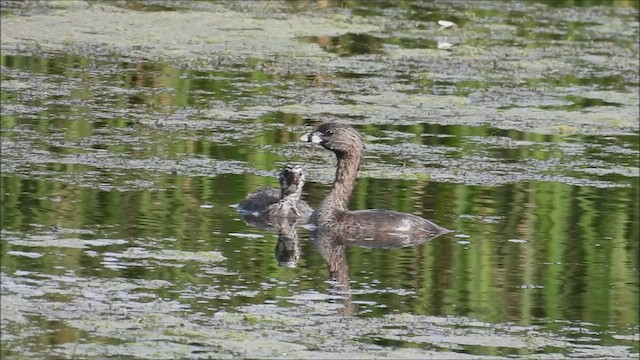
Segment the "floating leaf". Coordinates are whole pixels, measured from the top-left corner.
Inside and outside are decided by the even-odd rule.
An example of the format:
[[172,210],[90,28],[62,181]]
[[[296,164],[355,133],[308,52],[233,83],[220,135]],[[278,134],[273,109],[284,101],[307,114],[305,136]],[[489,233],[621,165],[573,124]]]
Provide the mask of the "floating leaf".
[[439,20],[438,23],[441,27],[438,30],[438,31],[446,29],[449,29],[457,26],[458,25],[450,21],[444,20]]

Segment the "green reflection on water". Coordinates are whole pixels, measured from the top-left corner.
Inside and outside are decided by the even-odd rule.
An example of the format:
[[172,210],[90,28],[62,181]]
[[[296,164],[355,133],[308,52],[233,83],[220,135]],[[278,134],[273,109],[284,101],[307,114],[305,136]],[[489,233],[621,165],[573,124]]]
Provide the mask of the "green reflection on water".
[[[355,208],[384,205],[402,211],[426,210],[429,204],[456,204],[438,212],[438,222],[469,236],[465,238],[446,237],[424,246],[405,250],[381,251],[353,248],[348,251],[352,281],[362,285],[376,278],[383,287],[413,289],[418,293],[409,300],[389,295],[366,295],[367,299],[383,303],[395,311],[439,315],[463,315],[494,322],[513,320],[526,324],[536,323],[540,318],[582,320],[604,325],[637,323],[637,303],[638,229],[638,188],[602,190],[551,183],[536,183],[484,188],[435,184],[424,187],[420,183],[398,180],[383,182],[388,185],[380,188],[359,184],[354,198]],[[212,178],[165,177],[162,183],[173,190],[150,192],[144,191],[106,192],[61,184],[54,181],[39,181],[10,176],[2,178],[2,229],[38,233],[37,226],[59,225],[62,229],[93,229],[112,238],[131,239],[173,239],[166,246],[197,251],[216,249],[229,258],[229,268],[242,274],[248,287],[253,288],[265,278],[292,276],[273,264],[273,237],[267,234],[264,241],[246,242],[236,238],[225,242],[226,234],[247,232],[246,226],[238,221],[234,210],[227,206],[243,197],[245,176],[219,176]],[[6,253],[11,250],[30,248],[3,243],[3,271],[29,270],[57,273],[52,253],[27,262]],[[194,268],[178,269],[159,267],[152,272],[130,269],[103,275],[170,279],[179,287],[206,279],[193,279]],[[89,257],[79,249],[64,249],[64,268],[94,275],[101,266],[99,257]],[[311,247],[305,246],[303,256],[304,268],[296,271],[300,274],[324,268]],[[412,198],[405,188],[415,186],[420,190],[411,191],[427,198],[426,204]],[[317,277],[297,290],[327,286]],[[252,302],[277,296],[277,292],[246,300]],[[198,208],[202,203],[213,204],[213,209]],[[385,195],[370,202],[371,194]]]
[[[517,320],[528,325],[540,318],[584,320],[602,324],[636,324],[637,296],[630,284],[636,285],[637,252],[638,204],[628,199],[638,199],[637,181],[626,189],[603,190],[544,182],[484,188],[427,183],[423,181],[362,178],[352,200],[353,208],[390,208],[429,217],[470,237],[471,242],[450,237],[416,249],[379,252],[360,249],[349,249],[353,280],[366,282],[360,274],[378,279],[386,286],[415,289],[418,294],[409,302],[399,297],[384,295],[378,301],[395,310],[438,315],[462,315],[494,321]],[[221,250],[230,259],[229,268],[247,275],[249,289],[263,278],[293,276],[273,264],[273,236],[250,244],[230,240],[225,234],[248,231],[228,205],[238,202],[246,193],[265,185],[277,185],[272,177],[221,174],[213,177],[170,175],[153,175],[154,191],[104,191],[51,180],[39,180],[35,172],[76,175],[98,170],[92,165],[45,163],[28,168],[22,176],[3,176],[2,229],[29,233],[55,225],[64,229],[108,229],[109,236],[127,239],[172,239],[171,245],[183,250]],[[54,145],[44,140],[61,132],[65,141],[78,141],[119,129],[141,131],[154,143],[152,147],[139,146],[137,139],[88,146],[137,158],[197,154],[214,158],[246,161],[263,170],[272,170],[273,164],[285,158],[270,151],[246,151],[243,140],[224,146],[203,139],[218,132],[206,130],[186,132],[199,140],[173,138],[161,130],[145,129],[122,117],[97,121],[84,114],[73,122],[55,120],[84,106],[57,106],[40,113],[44,119],[36,123],[13,116],[2,116],[3,138],[20,138],[12,129],[28,125],[41,135],[34,148],[62,154],[84,153],[86,149]],[[137,98],[150,107],[197,105],[199,100],[183,97],[206,89],[208,96],[241,98],[243,94],[232,79],[246,78],[256,83],[272,79],[261,72],[243,74],[180,72],[158,64],[122,65],[124,70],[137,68],[137,76],[106,76],[111,82],[128,87],[170,88],[176,91]],[[411,142],[462,148],[458,156],[479,150],[463,140],[467,137],[503,136],[515,140],[556,143],[561,137],[514,131],[499,131],[483,127],[453,126],[443,127],[426,124],[407,126],[363,126],[360,130],[369,135],[382,137],[384,131],[398,131],[415,135]],[[7,67],[84,79],[83,73],[74,70],[94,66],[81,58],[65,57],[54,60],[2,56],[2,64]],[[122,270],[124,276],[171,279],[179,283],[199,281],[188,271],[162,267],[151,273],[138,268]],[[93,276],[99,274],[100,260],[77,250],[65,250],[65,266]],[[6,254],[12,246],[3,244],[4,269],[14,271],[24,266],[54,273],[52,254],[18,265],[17,258]],[[550,159],[554,154],[524,145],[515,149],[496,149],[493,155],[516,161],[529,158]],[[265,146],[295,141],[296,135],[277,129],[259,131],[252,139],[252,145]],[[305,121],[299,116],[278,112],[254,120],[257,126],[278,123],[300,125]],[[306,192],[310,202],[317,204],[328,187],[310,183]],[[322,267],[322,262],[307,245],[303,261],[308,269]],[[95,96],[88,91],[74,91],[70,96],[84,101]],[[250,300],[258,302],[290,291],[281,289]],[[306,286],[323,287],[323,279],[312,278]],[[122,185],[137,172],[124,170]],[[117,107],[128,108],[133,102],[114,101]],[[418,141],[421,134],[449,135],[445,138],[425,137]],[[98,176],[108,178],[109,172],[96,171]],[[213,205],[213,209],[198,208],[202,204]],[[15,99],[3,92],[7,102]],[[37,98],[31,105],[43,104]],[[461,215],[473,220],[458,220]],[[600,217],[609,221],[595,223]]]

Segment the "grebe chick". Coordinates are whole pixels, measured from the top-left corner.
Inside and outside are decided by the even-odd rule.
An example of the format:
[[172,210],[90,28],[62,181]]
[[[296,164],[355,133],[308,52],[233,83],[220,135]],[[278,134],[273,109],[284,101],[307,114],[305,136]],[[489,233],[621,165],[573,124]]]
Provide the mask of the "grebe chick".
[[267,219],[274,218],[288,218],[293,219],[304,218],[308,218],[313,211],[305,201],[301,199],[302,190],[305,181],[304,170],[298,165],[293,166],[288,164],[282,170],[279,175],[280,191],[272,188],[265,188],[248,195],[239,203],[237,208],[240,212]]

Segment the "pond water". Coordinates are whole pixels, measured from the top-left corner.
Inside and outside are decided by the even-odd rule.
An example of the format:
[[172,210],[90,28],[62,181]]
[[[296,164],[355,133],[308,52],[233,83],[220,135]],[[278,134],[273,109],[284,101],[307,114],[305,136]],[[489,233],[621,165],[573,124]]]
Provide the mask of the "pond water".
[[[535,357],[637,358],[640,350],[638,271],[639,262],[640,188],[638,1],[479,2],[343,1],[303,2],[3,2],[1,50],[1,307],[2,358],[265,358],[470,358]],[[331,153],[297,139],[322,120],[350,123],[364,135],[367,151],[350,209],[382,208],[417,214],[454,231],[417,246],[387,249],[352,246],[339,249],[338,272],[304,226],[286,235],[248,225],[233,207],[248,193],[277,183],[277,172],[287,163],[303,165],[307,175],[303,198],[316,207],[330,189],[336,161]],[[438,20],[454,21],[456,27],[439,29]]]

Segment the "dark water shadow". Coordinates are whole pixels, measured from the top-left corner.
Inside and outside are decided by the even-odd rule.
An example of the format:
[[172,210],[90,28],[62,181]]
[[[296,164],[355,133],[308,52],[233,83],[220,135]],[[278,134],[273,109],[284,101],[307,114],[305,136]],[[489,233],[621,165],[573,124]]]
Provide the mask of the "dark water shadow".
[[300,40],[305,42],[317,44],[327,52],[337,54],[341,56],[368,55],[373,54],[380,55],[385,53],[383,49],[384,45],[384,39],[369,34],[351,33],[347,33],[339,36],[313,36],[301,37]]

